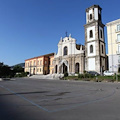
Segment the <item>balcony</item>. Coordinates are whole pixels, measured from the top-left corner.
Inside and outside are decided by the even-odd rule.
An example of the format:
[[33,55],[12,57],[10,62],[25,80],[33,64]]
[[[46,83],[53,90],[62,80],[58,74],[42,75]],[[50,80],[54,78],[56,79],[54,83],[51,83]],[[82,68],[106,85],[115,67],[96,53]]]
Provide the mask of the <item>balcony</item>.
[[120,32],[120,30],[115,29],[116,34],[117,33]]
[[120,54],[120,51],[116,51],[116,54]]
[[116,43],[120,43],[120,40],[118,39],[116,39]]

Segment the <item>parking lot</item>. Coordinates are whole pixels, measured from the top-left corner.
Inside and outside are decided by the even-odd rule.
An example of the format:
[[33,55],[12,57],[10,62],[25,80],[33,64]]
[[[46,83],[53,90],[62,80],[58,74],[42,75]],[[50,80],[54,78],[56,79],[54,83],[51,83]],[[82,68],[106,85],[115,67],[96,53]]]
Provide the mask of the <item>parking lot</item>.
[[41,80],[37,79],[21,78],[22,79],[18,79],[11,81],[1,81],[0,84],[0,120],[120,120],[120,83],[110,83],[100,82],[102,83],[94,82],[73,81],[53,80]]

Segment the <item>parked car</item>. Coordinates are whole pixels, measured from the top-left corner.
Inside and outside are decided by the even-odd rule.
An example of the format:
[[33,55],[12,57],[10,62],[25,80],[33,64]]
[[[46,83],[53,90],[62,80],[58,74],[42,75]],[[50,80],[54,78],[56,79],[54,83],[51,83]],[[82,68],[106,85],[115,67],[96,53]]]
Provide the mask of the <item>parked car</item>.
[[101,75],[95,71],[88,71],[87,73],[92,75],[95,76]]
[[103,75],[106,76],[113,76],[115,73],[111,71],[104,71]]

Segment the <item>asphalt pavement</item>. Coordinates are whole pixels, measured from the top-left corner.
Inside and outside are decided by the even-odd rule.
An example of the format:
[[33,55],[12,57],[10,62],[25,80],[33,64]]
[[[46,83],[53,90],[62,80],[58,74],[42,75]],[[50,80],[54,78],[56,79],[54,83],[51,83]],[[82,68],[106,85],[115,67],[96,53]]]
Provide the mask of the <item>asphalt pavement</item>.
[[100,82],[92,82],[76,81],[54,80],[49,80],[22,78],[17,78],[17,79],[10,81],[0,81],[0,120],[120,120],[120,83]]

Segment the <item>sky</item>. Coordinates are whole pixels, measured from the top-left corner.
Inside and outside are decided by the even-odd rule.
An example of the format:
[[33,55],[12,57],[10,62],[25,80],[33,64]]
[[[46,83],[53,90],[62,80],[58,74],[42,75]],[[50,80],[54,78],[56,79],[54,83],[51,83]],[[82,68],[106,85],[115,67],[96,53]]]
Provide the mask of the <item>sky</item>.
[[[46,54],[51,53],[57,53],[57,46],[59,41],[61,37],[65,37],[66,30],[68,34],[72,34],[72,37],[76,39],[78,44],[83,44],[84,46],[85,41],[84,26],[86,23],[86,16],[85,12],[86,8],[87,8],[95,4],[95,5],[99,5],[102,9],[102,20],[103,24],[105,24],[114,20],[120,19],[120,0],[0,0],[0,62],[2,62],[10,66],[20,63],[23,63],[26,59]],[[107,31],[105,26],[105,31],[106,53],[107,51]]]

